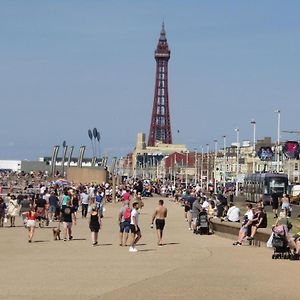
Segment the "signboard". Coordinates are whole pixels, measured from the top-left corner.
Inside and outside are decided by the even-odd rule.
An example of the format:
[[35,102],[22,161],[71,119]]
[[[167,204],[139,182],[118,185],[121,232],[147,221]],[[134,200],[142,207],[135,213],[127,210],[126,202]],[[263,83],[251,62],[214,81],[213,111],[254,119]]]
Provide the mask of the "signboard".
[[260,160],[265,161],[269,161],[273,159],[274,158],[274,154],[271,148],[272,147],[261,147],[258,152],[257,154],[260,159]]
[[283,152],[285,156],[289,159],[297,159],[299,158],[300,148],[299,143],[295,141],[288,141],[284,144],[283,148]]

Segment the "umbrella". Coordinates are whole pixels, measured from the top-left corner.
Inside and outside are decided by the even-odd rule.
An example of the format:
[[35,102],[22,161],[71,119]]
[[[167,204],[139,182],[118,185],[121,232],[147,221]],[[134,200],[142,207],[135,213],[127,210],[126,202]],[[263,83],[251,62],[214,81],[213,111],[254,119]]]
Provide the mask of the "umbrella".
[[68,186],[70,184],[67,180],[63,179],[59,179],[52,182],[53,185],[64,186]]

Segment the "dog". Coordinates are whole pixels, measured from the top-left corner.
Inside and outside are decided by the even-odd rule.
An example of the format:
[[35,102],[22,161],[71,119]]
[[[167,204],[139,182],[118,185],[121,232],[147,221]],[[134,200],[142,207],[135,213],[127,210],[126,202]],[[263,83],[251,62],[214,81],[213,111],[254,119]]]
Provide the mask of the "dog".
[[53,228],[53,234],[54,240],[61,240],[60,235],[61,232],[60,227],[60,222],[58,226],[59,227]]

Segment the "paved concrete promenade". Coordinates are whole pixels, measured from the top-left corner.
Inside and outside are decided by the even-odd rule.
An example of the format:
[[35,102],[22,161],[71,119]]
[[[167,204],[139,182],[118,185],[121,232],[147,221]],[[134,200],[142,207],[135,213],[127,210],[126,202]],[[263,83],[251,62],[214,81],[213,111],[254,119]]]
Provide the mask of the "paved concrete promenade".
[[21,227],[0,229],[0,299],[144,299],[284,299],[299,299],[300,261],[271,260],[271,250],[246,246],[233,247],[231,240],[213,236],[194,236],[187,228],[187,224],[184,220],[182,207],[165,199],[169,212],[165,233],[165,246],[159,248],[156,244],[156,231],[150,228],[151,215],[159,198],[145,199],[145,206],[140,217],[141,228],[143,236],[138,246],[139,252],[130,254],[127,248],[119,246],[117,216],[120,205],[108,204],[100,236],[100,246],[92,248],[87,221],[79,218],[78,225],[74,227],[74,240],[69,242],[53,241],[51,228],[37,229],[33,244],[27,243],[27,231]]

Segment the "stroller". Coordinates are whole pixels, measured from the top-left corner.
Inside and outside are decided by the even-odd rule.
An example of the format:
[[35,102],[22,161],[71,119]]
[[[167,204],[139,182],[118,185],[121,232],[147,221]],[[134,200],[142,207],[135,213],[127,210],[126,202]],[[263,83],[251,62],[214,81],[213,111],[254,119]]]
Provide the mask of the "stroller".
[[204,235],[202,234],[208,235],[209,233],[209,225],[208,216],[206,211],[202,211],[201,213],[200,211],[198,218],[197,217],[196,229],[195,233],[197,234]]
[[274,252],[272,255],[272,259],[290,259],[292,255],[291,251],[288,244],[287,233],[288,232],[287,228],[283,225],[279,225],[273,228],[273,232],[272,247],[274,248]]

